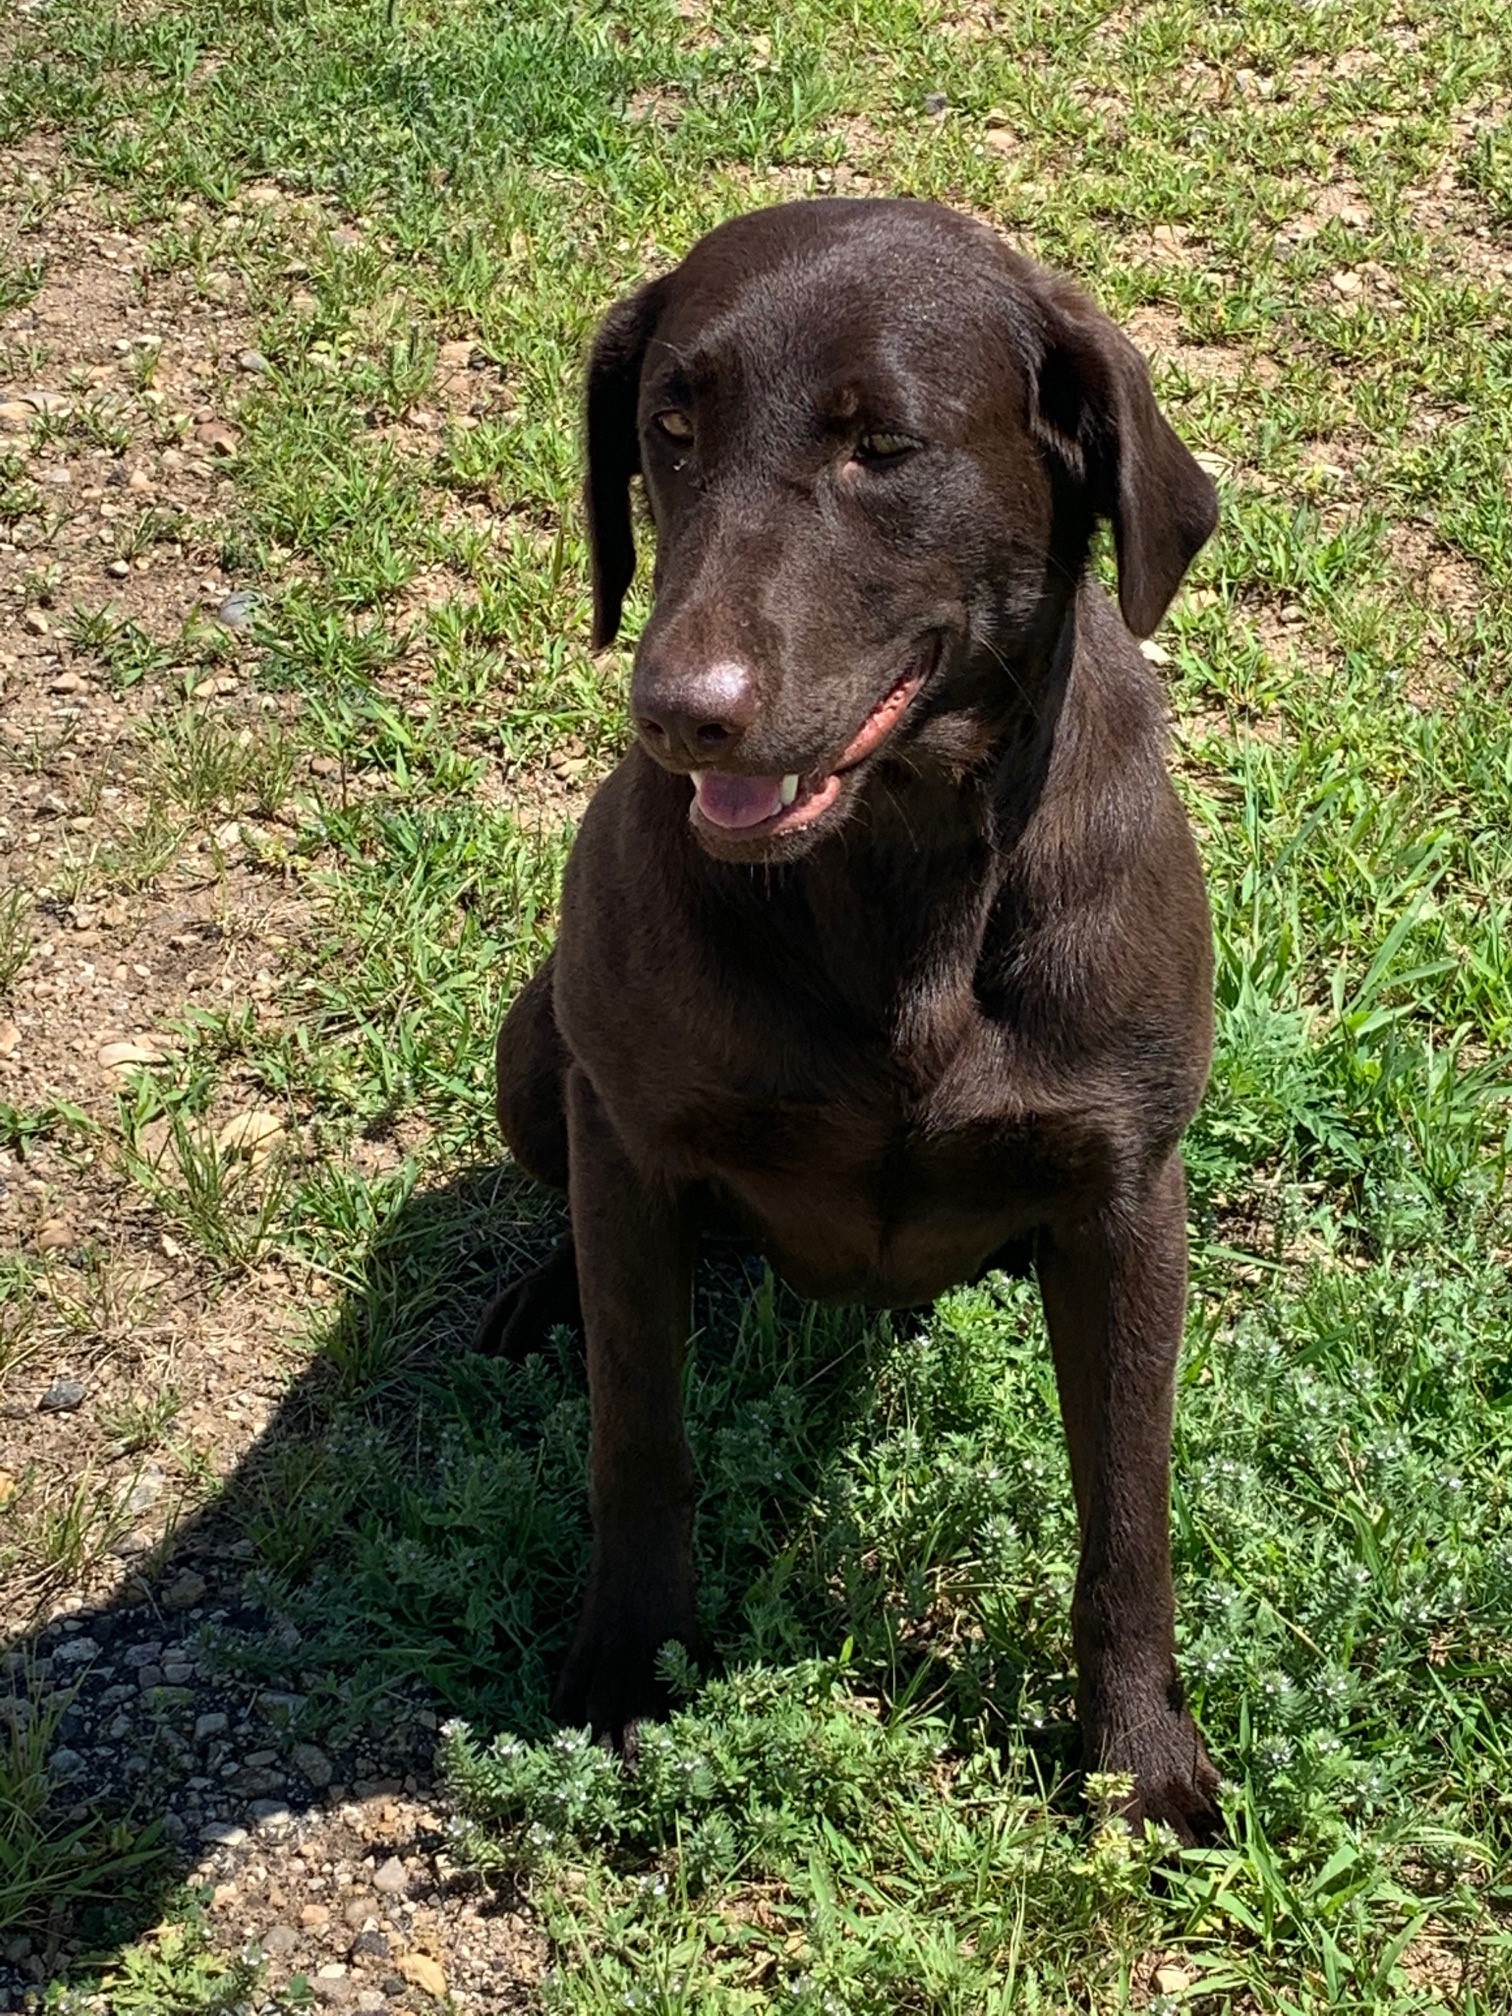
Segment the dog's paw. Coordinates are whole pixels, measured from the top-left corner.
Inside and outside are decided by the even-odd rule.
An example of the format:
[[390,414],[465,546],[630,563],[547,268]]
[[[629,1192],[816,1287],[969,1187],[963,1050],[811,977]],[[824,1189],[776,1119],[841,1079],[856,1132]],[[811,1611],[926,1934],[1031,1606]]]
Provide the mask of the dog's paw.
[[1123,1714],[1087,1732],[1088,1767],[1133,1778],[1134,1791],[1121,1810],[1137,1835],[1145,1821],[1168,1827],[1183,1846],[1205,1845],[1222,1837],[1223,1823],[1217,1797],[1220,1780],[1194,1721],[1180,1699],[1162,1702],[1159,1708],[1142,1715]]
[[1182,1846],[1208,1845],[1223,1837],[1223,1820],[1217,1799],[1219,1775],[1208,1758],[1200,1737],[1196,1738],[1196,1758],[1142,1771],[1136,1776],[1136,1789],[1129,1820],[1136,1828],[1144,1820],[1168,1826]]
[[581,1316],[575,1254],[570,1242],[563,1241],[546,1260],[504,1289],[487,1309],[475,1330],[472,1349],[480,1354],[501,1357],[517,1363],[543,1346],[553,1326],[581,1326]]
[[669,1691],[658,1670],[662,1648],[673,1641],[696,1653],[696,1629],[692,1583],[682,1590],[664,1589],[654,1597],[629,1591],[590,1597],[550,1705],[553,1719],[570,1727],[584,1727],[628,1757],[633,1757],[640,1723],[664,1719],[671,1705]]

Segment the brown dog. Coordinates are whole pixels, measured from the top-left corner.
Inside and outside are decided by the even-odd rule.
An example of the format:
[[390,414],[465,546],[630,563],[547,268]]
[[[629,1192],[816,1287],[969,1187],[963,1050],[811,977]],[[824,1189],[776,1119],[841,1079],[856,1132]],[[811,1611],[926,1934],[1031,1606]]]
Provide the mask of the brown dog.
[[[555,1712],[617,1738],[660,1707],[657,1648],[695,1635],[691,1473],[679,1379],[699,1233],[736,1231],[806,1295],[906,1307],[1030,1253],[1044,1297],[1083,1538],[1073,1617],[1088,1763],[1135,1776],[1133,1810],[1196,1837],[1213,1827],[1215,1778],[1175,1674],[1168,1518],[1170,1420],[1188,1274],[1180,1138],[1204,1087],[1210,1052],[1210,931],[1199,862],[1164,765],[1163,700],[1131,636],[1152,632],[1217,518],[1213,487],[1157,410],[1141,358],[1084,296],[956,213],[920,202],[828,200],[773,208],[729,222],[607,315],[591,353],[586,418],[597,647],[612,639],[634,566],[629,481],[642,475],[657,535],[655,608],[637,652],[631,699],[637,741],[589,806],[566,873],[558,947],[512,1008],[498,1041],[499,1122],[519,1164],[570,1196],[571,1242],[497,1305],[484,1331],[512,1351],[581,1301],[591,1388],[594,1567]],[[1113,527],[1121,618],[1084,573],[1097,521]]]

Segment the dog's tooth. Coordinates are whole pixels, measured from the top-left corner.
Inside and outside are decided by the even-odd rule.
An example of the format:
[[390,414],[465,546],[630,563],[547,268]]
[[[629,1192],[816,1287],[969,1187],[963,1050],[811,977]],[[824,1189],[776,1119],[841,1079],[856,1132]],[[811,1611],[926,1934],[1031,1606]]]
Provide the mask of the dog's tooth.
[[695,786],[695,790],[700,787],[706,774],[703,770],[693,770],[688,773]]
[[799,783],[799,776],[794,773],[783,776],[781,784],[781,802],[784,807],[790,807],[795,801],[798,793]]

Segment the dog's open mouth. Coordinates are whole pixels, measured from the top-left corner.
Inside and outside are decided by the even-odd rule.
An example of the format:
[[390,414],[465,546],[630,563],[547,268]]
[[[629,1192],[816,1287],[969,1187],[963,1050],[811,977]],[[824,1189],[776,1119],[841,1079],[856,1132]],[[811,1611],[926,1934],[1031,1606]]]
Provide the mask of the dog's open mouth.
[[937,654],[938,642],[932,639],[914,658],[907,673],[878,701],[831,768],[779,776],[751,775],[715,770],[694,771],[693,814],[721,833],[745,840],[792,832],[812,824],[839,799],[845,775],[877,751],[889,737],[927,679]]

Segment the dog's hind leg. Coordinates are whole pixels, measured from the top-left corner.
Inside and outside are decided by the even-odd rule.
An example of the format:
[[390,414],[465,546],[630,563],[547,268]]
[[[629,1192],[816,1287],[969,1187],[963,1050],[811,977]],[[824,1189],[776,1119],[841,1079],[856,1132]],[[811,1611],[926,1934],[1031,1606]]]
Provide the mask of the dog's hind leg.
[[550,1330],[560,1325],[581,1329],[581,1310],[574,1242],[568,1234],[541,1263],[503,1289],[485,1311],[474,1334],[473,1350],[518,1361],[543,1344]]
[[565,1194],[567,1187],[567,1134],[564,1095],[566,1076],[571,1060],[556,1023],[554,1001],[554,952],[525,986],[506,1015],[496,1044],[496,1110],[501,1133],[516,1163],[536,1180]]
[[[496,1109],[501,1133],[517,1165],[537,1181],[565,1193],[569,1176],[564,1088],[570,1058],[556,1024],[553,1000],[554,958],[551,954],[517,997],[500,1029],[496,1050]],[[546,1260],[504,1289],[486,1310],[474,1335],[474,1350],[519,1360],[541,1344],[552,1326],[581,1324],[575,1251],[569,1234]]]

